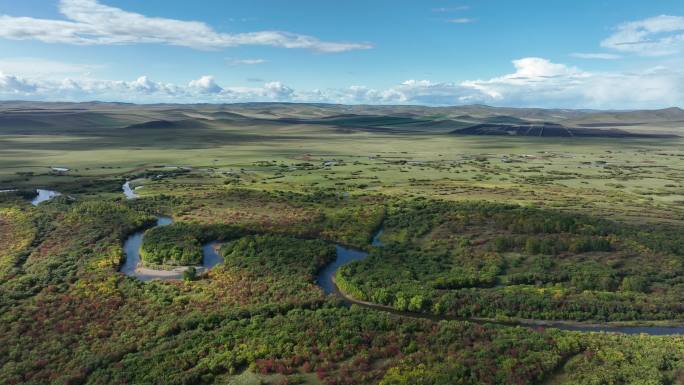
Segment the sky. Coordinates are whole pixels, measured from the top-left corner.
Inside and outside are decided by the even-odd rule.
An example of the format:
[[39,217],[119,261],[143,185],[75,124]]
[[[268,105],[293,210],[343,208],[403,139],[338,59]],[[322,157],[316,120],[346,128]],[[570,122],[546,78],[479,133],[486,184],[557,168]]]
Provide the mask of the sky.
[[634,109],[684,107],[684,1],[680,0],[344,0],[144,0],[0,0],[0,100],[89,101],[93,100],[141,103],[227,103],[261,101],[338,103],[353,104],[392,104],[449,105],[484,104],[496,106],[598,109]]

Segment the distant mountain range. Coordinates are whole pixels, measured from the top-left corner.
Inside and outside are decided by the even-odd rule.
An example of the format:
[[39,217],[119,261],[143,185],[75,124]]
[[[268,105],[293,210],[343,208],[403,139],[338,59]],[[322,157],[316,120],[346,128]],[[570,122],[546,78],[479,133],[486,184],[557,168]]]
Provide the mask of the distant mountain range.
[[552,137],[605,137],[638,138],[684,136],[684,109],[674,108],[656,110],[610,111],[524,108],[503,108],[478,105],[447,107],[351,105],[278,103],[206,104],[165,104],[143,105],[95,102],[81,103],[56,103],[7,101],[0,103],[0,130],[28,134],[52,128],[76,132],[93,128],[144,130],[207,128],[223,125],[250,126],[254,125],[287,126],[311,125],[344,132],[366,131],[392,134],[411,133],[418,134],[423,133],[453,135],[486,135]]

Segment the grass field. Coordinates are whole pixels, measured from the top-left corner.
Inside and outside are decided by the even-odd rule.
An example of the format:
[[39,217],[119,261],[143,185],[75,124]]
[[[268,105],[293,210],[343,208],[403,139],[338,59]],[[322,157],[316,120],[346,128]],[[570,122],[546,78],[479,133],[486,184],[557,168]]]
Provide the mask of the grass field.
[[[176,166],[191,166],[193,171],[171,179],[137,181],[143,195],[173,189],[185,183],[217,185],[228,184],[300,191],[313,189],[410,195],[437,196],[446,199],[467,199],[480,198],[595,210],[610,215],[647,218],[667,213],[670,219],[681,218],[684,199],[684,139],[607,139],[470,137],[435,134],[389,134],[366,132],[341,133],[333,127],[318,126],[310,127],[233,126],[226,124],[196,133],[192,128],[175,129],[170,132],[150,129],[132,134],[111,133],[112,128],[103,128],[88,135],[17,135],[0,133],[0,185],[4,188],[25,188],[40,186],[69,190],[69,185],[104,179],[120,180],[144,173],[165,172]],[[65,167],[71,170],[64,173],[54,172],[51,167]]]

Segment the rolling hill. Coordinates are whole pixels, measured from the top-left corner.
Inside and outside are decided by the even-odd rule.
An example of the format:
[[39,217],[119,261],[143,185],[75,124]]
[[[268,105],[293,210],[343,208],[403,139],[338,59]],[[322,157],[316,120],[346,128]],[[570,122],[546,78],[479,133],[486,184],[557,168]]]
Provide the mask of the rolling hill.
[[444,107],[344,105],[328,104],[266,103],[171,105],[170,104],[139,105],[120,103],[52,103],[11,101],[0,103],[0,128],[3,132],[29,135],[51,131],[80,132],[119,129],[156,130],[193,128],[266,126],[272,128],[307,127],[311,129],[330,130],[349,133],[366,131],[393,134],[440,134],[563,137],[609,137],[632,138],[684,136],[684,110],[678,108],[632,111],[609,111],[521,108],[502,108],[479,105]]

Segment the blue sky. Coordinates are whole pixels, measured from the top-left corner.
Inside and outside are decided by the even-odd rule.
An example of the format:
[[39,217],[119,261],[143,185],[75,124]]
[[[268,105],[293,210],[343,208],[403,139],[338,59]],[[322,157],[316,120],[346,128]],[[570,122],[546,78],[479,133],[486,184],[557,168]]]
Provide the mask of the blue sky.
[[582,108],[655,108],[684,104],[684,2],[667,0],[649,1],[634,0],[524,1],[496,0],[449,1],[387,0],[346,1],[302,0],[176,1],[170,0],[0,0],[0,99],[99,100],[142,102],[215,102],[278,101],[450,105],[474,103],[508,106]]

